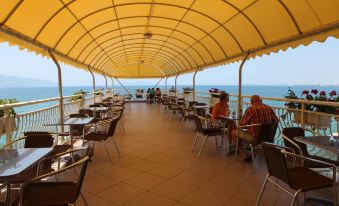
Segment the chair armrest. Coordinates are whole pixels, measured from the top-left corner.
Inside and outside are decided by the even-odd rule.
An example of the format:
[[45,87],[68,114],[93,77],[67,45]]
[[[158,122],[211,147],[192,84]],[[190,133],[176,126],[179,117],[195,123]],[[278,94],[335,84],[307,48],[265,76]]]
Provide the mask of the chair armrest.
[[260,126],[263,124],[252,124],[248,125],[244,125],[238,127],[241,128],[254,127]]
[[0,150],[1,150],[5,149],[11,145],[19,141],[26,139],[26,137],[22,137],[18,138],[4,145]]

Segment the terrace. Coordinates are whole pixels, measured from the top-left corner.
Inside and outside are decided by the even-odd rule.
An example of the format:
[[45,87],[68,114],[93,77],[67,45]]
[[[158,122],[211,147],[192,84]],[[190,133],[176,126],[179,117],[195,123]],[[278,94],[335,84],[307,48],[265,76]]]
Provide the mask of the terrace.
[[[187,106],[206,130],[210,127],[208,111],[201,115],[190,102],[203,103],[207,108],[214,106],[215,100],[210,92],[196,90],[196,74],[204,69],[215,66],[240,61],[238,94],[230,94],[230,118],[236,122],[250,105],[248,96],[242,95],[242,72],[247,59],[302,45],[307,45],[314,41],[324,41],[329,37],[338,38],[339,25],[338,2],[334,0],[324,2],[304,1],[296,3],[284,1],[263,0],[242,2],[232,1],[211,1],[207,3],[203,0],[179,2],[151,0],[143,1],[74,1],[55,0],[47,2],[19,1],[0,3],[0,42],[8,42],[52,59],[58,71],[59,96],[54,98],[0,105],[4,115],[0,120],[0,140],[9,145],[0,150],[0,205],[47,205],[53,201],[59,204],[98,205],[255,205],[267,173],[268,158],[264,159],[264,154],[258,153],[252,164],[236,159],[228,146],[225,126],[219,140],[209,137],[199,159],[196,149],[193,153],[191,149],[199,128],[197,121],[182,121],[179,111]],[[338,102],[262,97],[264,103],[271,105],[279,120],[272,144],[279,146],[288,146],[284,141],[282,134],[285,128],[297,127],[308,130],[305,135],[320,137],[319,141],[309,142],[307,153],[321,157],[328,163],[338,164],[339,149],[337,144],[339,125],[338,110],[328,113],[306,110],[311,105],[339,108]],[[337,176],[337,165],[332,169],[315,169],[299,157],[290,158],[292,154],[286,153],[288,150],[278,150],[285,163],[275,165],[281,172],[281,166],[287,164],[289,168],[301,168],[310,173],[332,182],[326,189],[307,192],[307,196],[326,199],[315,204],[336,205],[337,189]],[[93,91],[80,100],[72,101],[73,96],[64,96],[61,62],[86,70],[93,76]],[[139,79],[156,78],[166,81],[164,93],[152,104],[137,99],[134,91],[130,91],[121,83],[120,79]],[[291,196],[284,190],[271,184],[267,187],[259,205],[286,205],[291,203]],[[194,72],[192,90],[180,91],[177,87],[177,76]],[[106,80],[105,90],[97,92],[95,74],[101,74]],[[10,112],[26,106],[35,106],[39,109],[14,116]],[[167,83],[168,77],[175,77],[174,91],[169,90]],[[296,204],[313,205],[300,194]],[[300,176],[294,180],[311,184],[317,181]],[[47,194],[39,190],[45,182],[53,192]],[[39,137],[51,140],[49,146],[40,146]],[[169,119],[169,103],[178,108]],[[281,176],[276,182],[289,182]],[[121,91],[115,87],[116,82],[122,86]],[[286,107],[285,103],[292,103],[296,107]],[[52,105],[42,109],[40,104]],[[112,88],[108,84],[108,79],[112,79]],[[31,140],[34,147],[26,147]],[[63,200],[68,195],[74,195],[67,200]],[[288,189],[293,196],[296,192]],[[293,151],[303,156],[303,152]],[[25,135],[24,141],[18,140]],[[33,185],[31,191],[27,185]],[[70,182],[77,186],[70,187]],[[26,132],[43,132],[30,134]],[[59,184],[60,188],[52,187]],[[77,178],[71,181],[67,178]]]

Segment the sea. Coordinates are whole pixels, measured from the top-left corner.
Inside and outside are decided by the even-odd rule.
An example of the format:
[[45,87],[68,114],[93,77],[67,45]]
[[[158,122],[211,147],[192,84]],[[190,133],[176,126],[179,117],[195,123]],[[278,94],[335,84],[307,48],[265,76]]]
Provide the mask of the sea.
[[[290,88],[299,96],[301,96],[302,91],[305,90],[317,89],[319,91],[324,91],[328,93],[334,90],[339,92],[339,86],[326,86],[312,85],[290,86],[277,86],[273,85],[269,86],[248,85],[244,85],[242,91],[243,89],[243,95],[250,95],[257,94],[263,97],[273,97],[282,98],[286,95],[289,88]],[[26,87],[24,88],[0,88],[0,99],[5,98],[13,98],[20,102],[30,101],[49,98],[58,97],[59,92],[57,87]],[[205,92],[212,88],[217,88],[225,91],[231,94],[238,94],[238,86],[234,85],[225,86],[225,85],[196,85],[196,91]],[[16,108],[16,113],[20,114],[53,105],[54,105],[58,102],[49,102],[45,103]],[[75,92],[81,89],[89,92],[93,90],[91,86],[67,86],[63,88],[63,95],[66,96],[71,95]],[[154,85],[136,85],[132,86],[125,86],[132,94],[137,89],[142,89],[146,90],[150,88],[154,87]],[[119,91],[119,93],[126,93],[121,86],[116,86],[115,89]],[[178,90],[182,90],[182,88],[190,85],[177,85]],[[164,91],[164,86],[162,85],[157,87]],[[280,103],[271,102],[276,106]],[[168,85],[167,87],[168,89],[173,85]],[[103,86],[99,86],[96,88],[104,88]]]

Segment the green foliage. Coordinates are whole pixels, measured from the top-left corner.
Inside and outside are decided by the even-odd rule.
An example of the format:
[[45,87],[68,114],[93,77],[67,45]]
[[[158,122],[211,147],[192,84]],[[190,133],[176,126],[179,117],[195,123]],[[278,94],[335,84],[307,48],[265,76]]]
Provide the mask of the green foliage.
[[[13,98],[8,98],[10,99],[0,99],[0,105],[9,104],[17,103],[17,100]],[[16,116],[15,110],[12,108],[11,109],[10,114],[14,116]],[[0,117],[3,117],[4,115],[4,110],[2,109],[0,109]]]
[[85,95],[89,92],[82,90],[80,90],[75,92],[72,94],[77,96],[73,96],[71,97],[71,101],[77,101],[85,98]]

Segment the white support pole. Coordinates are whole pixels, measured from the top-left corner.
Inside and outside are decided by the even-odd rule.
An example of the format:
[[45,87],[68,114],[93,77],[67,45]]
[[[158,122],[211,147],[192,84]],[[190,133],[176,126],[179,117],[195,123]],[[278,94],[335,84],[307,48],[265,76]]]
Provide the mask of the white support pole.
[[92,76],[93,82],[93,103],[96,103],[96,96],[95,91],[96,93],[95,77],[93,73],[89,67],[88,68],[88,69]]
[[60,119],[59,119],[61,126],[61,131],[63,134],[64,130],[64,102],[62,86],[62,73],[60,64],[58,62],[51,51],[49,51],[49,53],[51,57],[57,68],[58,74],[58,80],[59,98],[60,98],[59,103],[59,107]]
[[108,90],[108,85],[107,78],[103,72],[102,74],[105,79],[105,82],[106,94]]
[[167,81],[169,77],[166,77],[165,82],[165,94],[167,94]]
[[175,98],[177,95],[177,79],[179,75],[178,73],[175,78]]
[[247,59],[249,55],[249,52],[244,58],[241,63],[239,69],[239,77],[238,94],[238,109],[237,114],[238,112],[238,118],[241,118],[242,116],[242,109],[243,111],[242,104],[243,106],[242,102],[243,98],[242,97],[242,74],[243,66]]
[[164,78],[161,78],[153,88],[156,88],[162,80]]
[[113,95],[113,97],[115,92],[114,91],[114,81],[113,77],[110,77],[110,78],[112,82],[112,88],[113,92],[112,90]]
[[193,101],[197,100],[196,99],[196,80],[195,82],[196,78],[196,75],[199,70],[200,69],[197,69],[194,74],[193,77]]
[[131,94],[127,88],[116,78],[115,78],[118,83],[127,91],[127,93],[131,95]]

